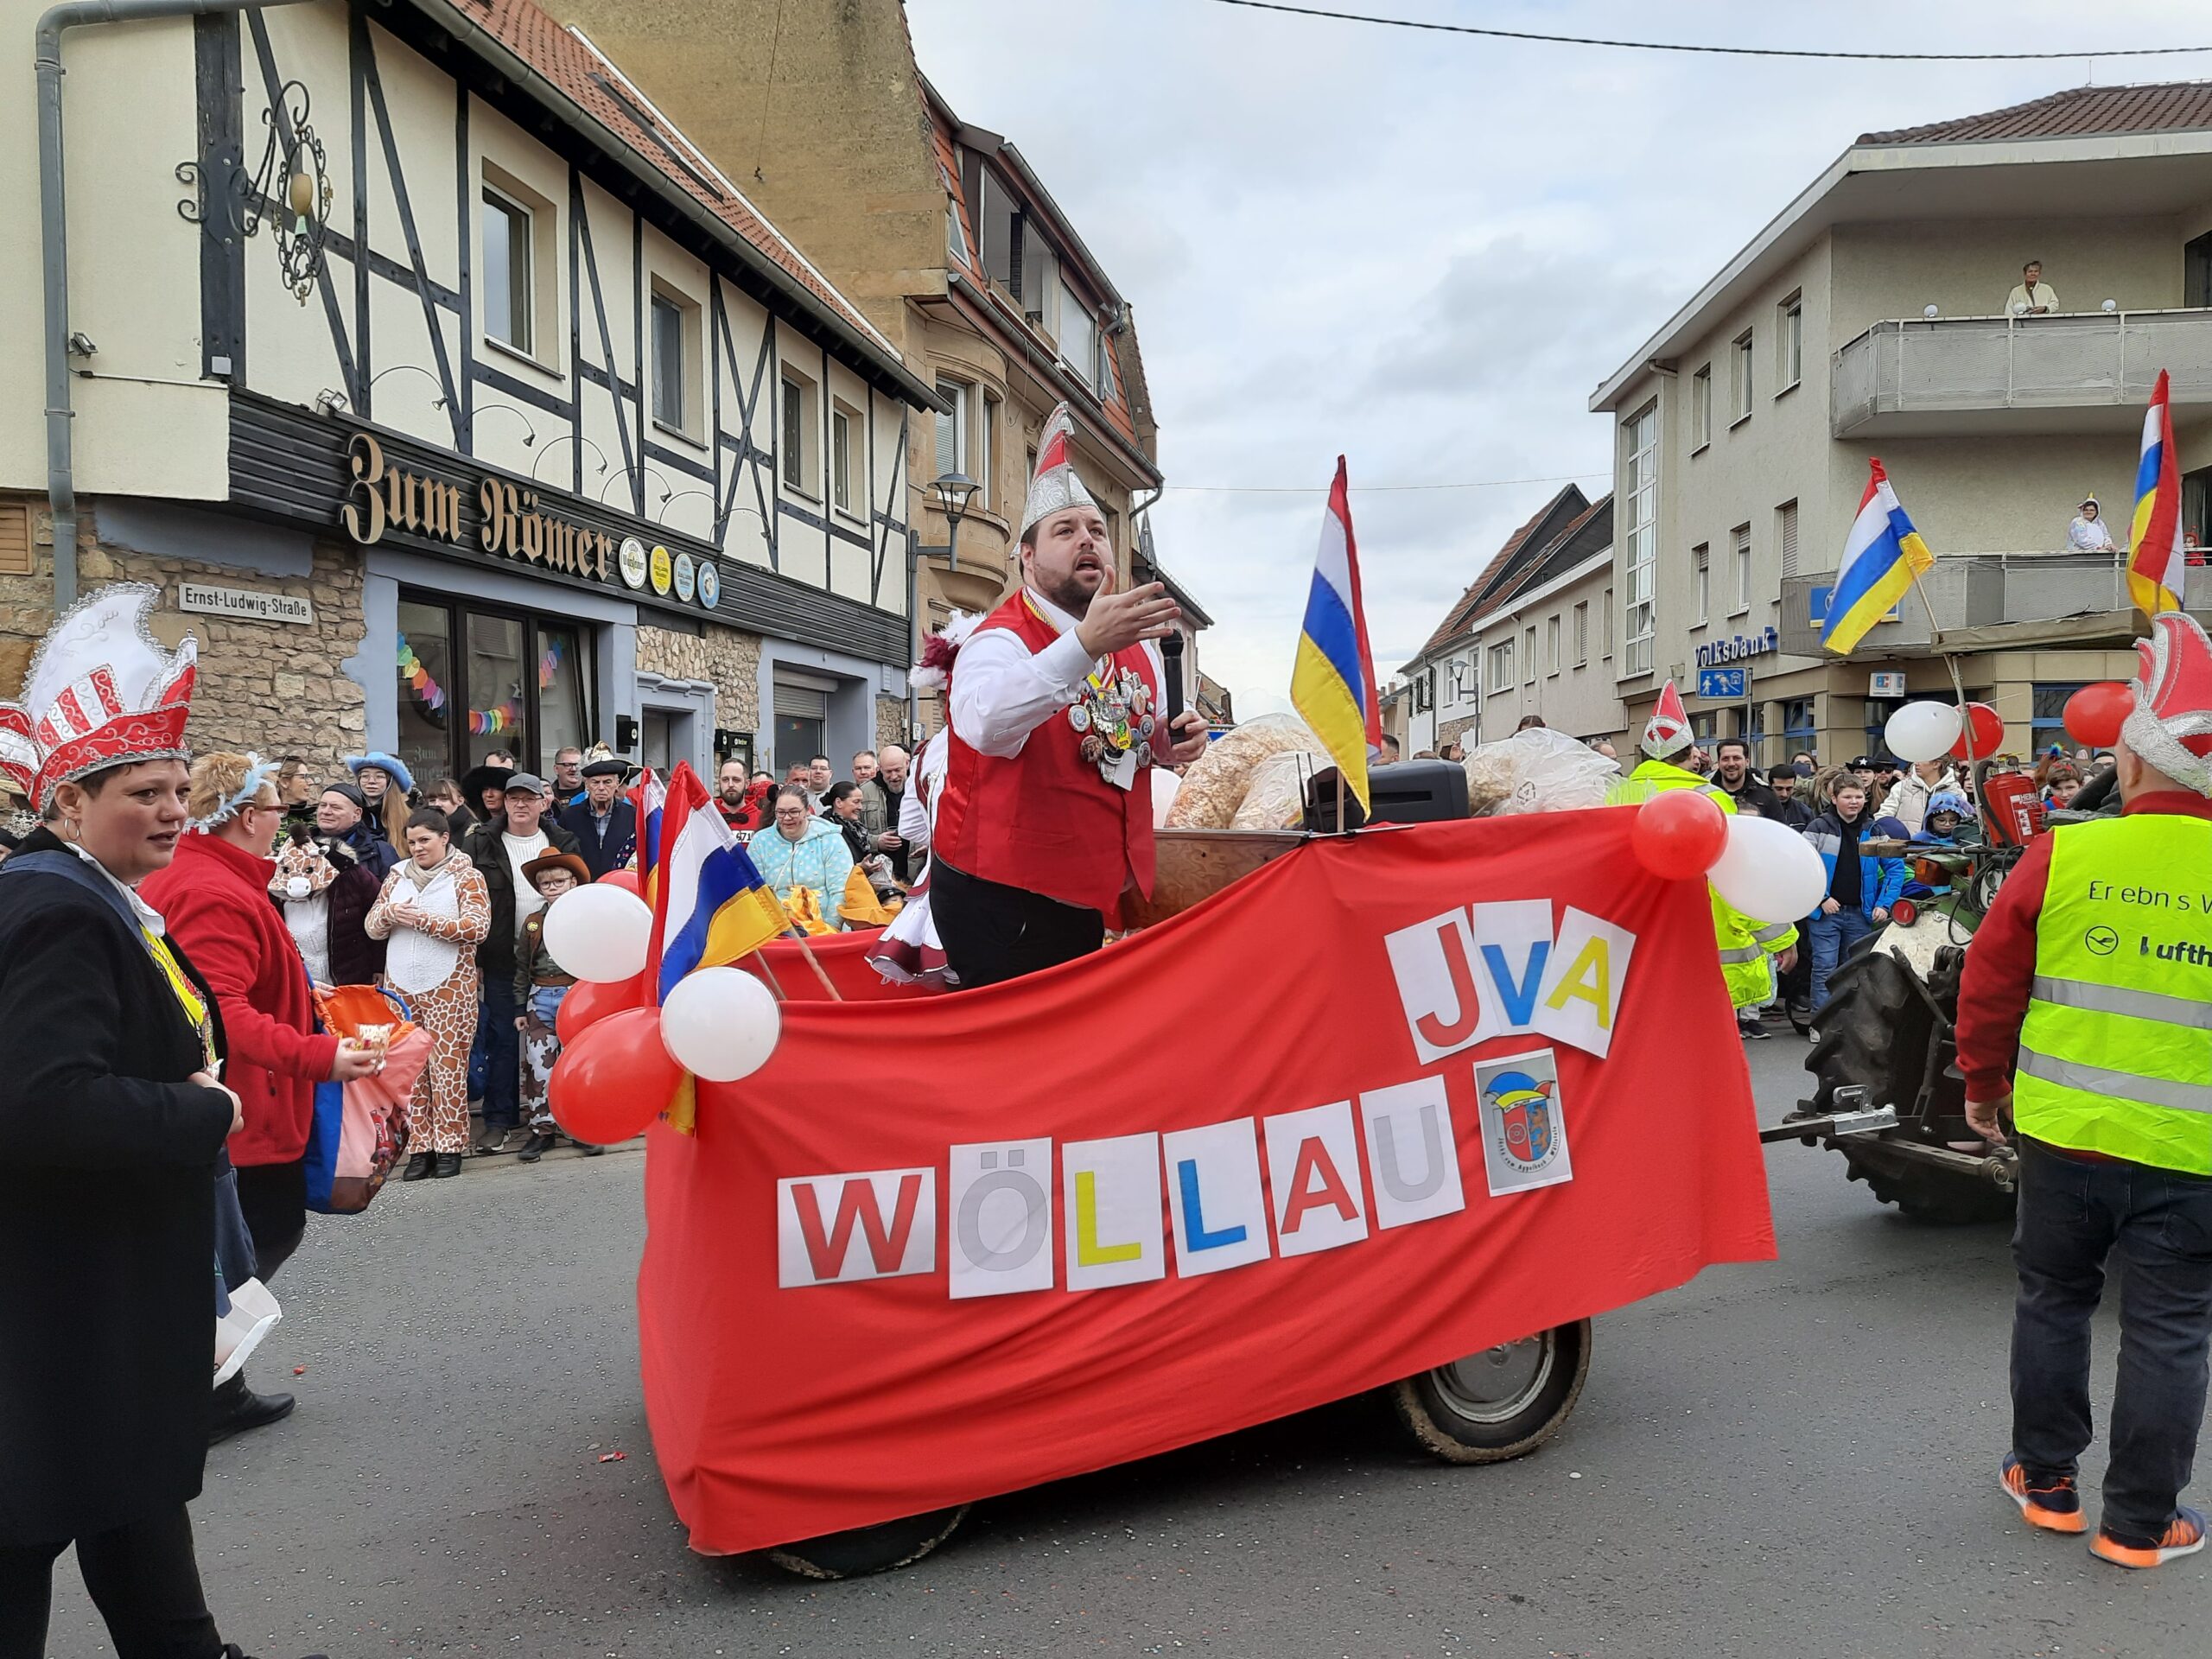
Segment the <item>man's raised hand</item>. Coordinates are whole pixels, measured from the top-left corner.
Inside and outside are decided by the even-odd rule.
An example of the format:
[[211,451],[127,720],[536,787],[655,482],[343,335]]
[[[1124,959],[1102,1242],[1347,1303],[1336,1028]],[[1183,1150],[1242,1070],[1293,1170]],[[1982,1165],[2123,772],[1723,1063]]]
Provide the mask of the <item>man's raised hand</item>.
[[1122,592],[1101,592],[1092,598],[1086,615],[1077,629],[1077,637],[1086,651],[1094,657],[1112,654],[1145,639],[1159,639],[1170,632],[1181,613],[1175,601],[1165,596],[1164,585],[1154,582]]

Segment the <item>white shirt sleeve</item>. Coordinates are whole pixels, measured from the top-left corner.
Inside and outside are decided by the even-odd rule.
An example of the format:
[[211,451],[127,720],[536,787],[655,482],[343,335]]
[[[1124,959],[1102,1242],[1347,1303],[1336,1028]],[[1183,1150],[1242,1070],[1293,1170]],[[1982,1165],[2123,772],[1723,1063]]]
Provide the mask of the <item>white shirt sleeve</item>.
[[930,813],[923,804],[920,791],[910,783],[902,798],[896,830],[910,854],[909,868],[912,868],[912,856],[926,852],[931,838]]
[[952,679],[949,713],[952,727],[964,742],[980,753],[999,758],[1018,756],[1033,730],[1077,700],[1080,686],[1095,664],[1071,628],[1034,655],[1009,628],[997,627],[979,630],[961,649]]

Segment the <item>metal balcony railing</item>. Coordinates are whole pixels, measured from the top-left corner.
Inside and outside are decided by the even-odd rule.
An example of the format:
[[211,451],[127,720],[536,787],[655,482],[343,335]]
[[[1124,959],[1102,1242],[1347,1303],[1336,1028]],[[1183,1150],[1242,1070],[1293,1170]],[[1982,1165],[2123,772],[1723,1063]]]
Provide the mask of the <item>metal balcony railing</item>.
[[1879,321],[1833,353],[1831,369],[1832,433],[1837,439],[1853,435],[1884,416],[1959,411],[2082,408],[2141,404],[2147,399],[2161,368],[2170,372],[2171,396],[2177,403],[2212,402],[2212,309],[2181,309],[2024,317],[1944,318]]

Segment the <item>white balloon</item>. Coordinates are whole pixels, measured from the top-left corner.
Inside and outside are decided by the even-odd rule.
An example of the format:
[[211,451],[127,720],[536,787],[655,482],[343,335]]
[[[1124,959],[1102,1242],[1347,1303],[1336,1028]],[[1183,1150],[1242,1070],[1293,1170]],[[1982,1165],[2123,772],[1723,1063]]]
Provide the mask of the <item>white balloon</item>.
[[660,1027],[665,1048],[677,1063],[699,1077],[714,1082],[731,1082],[752,1074],[769,1059],[780,1036],[780,1014],[777,1001],[768,988],[751,974],[732,967],[713,967],[694,971],[677,982],[662,1004]]
[[1151,779],[1153,819],[1154,829],[1166,828],[1169,811],[1175,799],[1182,780],[1179,775],[1164,766],[1153,769]]
[[544,944],[563,970],[585,982],[610,982],[628,980],[645,968],[652,918],[651,910],[638,895],[617,886],[593,883],[573,889],[550,906],[544,914]]
[[1804,836],[1777,819],[1738,816],[1729,818],[1727,839],[1720,856],[1707,875],[1724,900],[1745,915],[1762,922],[1796,921],[1809,915],[1819,904],[1827,889],[1826,868],[1820,855]]
[[1885,740],[1892,753],[1907,762],[1930,761],[1947,754],[1956,745],[1964,726],[1961,709],[1951,704],[1932,701],[1919,701],[1905,703],[1888,718],[1885,729]]

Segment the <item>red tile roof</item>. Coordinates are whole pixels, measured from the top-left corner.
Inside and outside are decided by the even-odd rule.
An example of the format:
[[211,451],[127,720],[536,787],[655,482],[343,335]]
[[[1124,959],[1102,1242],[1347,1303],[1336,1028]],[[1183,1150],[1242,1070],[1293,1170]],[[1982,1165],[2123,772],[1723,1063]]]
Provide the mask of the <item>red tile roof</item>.
[[1531,580],[1548,562],[1548,556],[1611,505],[1610,492],[1574,517],[1506,580],[1499,582],[1495,592],[1484,596],[1465,620],[1468,628],[1497,612],[1531,584]]
[[1570,483],[1548,501],[1513,534],[1454,603],[1417,655],[1424,658],[1465,631],[1491,582],[1522,550],[1528,538],[1570,492],[1579,494],[1579,487]]
[[887,354],[898,356],[882,335],[715,168],[711,162],[666,121],[620,92],[625,78],[610,71],[595,52],[532,0],[455,0],[464,10],[480,15],[487,31],[606,128],[611,142],[620,142],[668,177]]
[[1999,110],[1910,128],[1861,134],[1859,144],[1936,143],[2212,129],[2212,81],[2186,81],[2133,86],[2076,87]]

